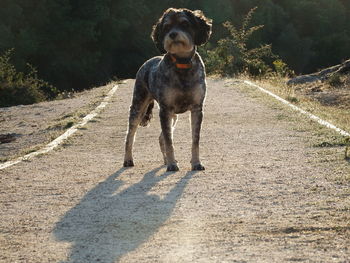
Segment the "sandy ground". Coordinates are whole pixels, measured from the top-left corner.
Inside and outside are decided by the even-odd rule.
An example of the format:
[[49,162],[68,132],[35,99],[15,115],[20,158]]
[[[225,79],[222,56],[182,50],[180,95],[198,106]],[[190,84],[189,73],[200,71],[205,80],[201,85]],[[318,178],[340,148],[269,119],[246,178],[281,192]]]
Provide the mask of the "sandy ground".
[[334,134],[316,125],[233,80],[214,80],[209,80],[201,145],[202,160],[207,170],[200,172],[190,172],[190,132],[189,117],[187,113],[180,116],[174,136],[176,156],[181,171],[166,174],[158,144],[160,128],[156,110],[150,128],[139,128],[134,150],[136,167],[129,169],[122,168],[125,134],[133,81],[122,84],[111,102],[101,115],[55,151],[0,171],[0,262],[245,262],[350,262],[350,215],[349,164],[343,159],[344,147],[319,148],[311,146],[316,142]]
[[0,143],[0,162],[5,161],[32,151],[58,137],[66,127],[74,123],[83,117],[96,106],[96,105],[108,91],[111,87],[109,85],[78,93],[72,93],[70,99],[59,100],[48,102],[44,102],[33,105],[22,105],[11,107],[0,108],[0,136],[11,136],[13,141],[10,143]]

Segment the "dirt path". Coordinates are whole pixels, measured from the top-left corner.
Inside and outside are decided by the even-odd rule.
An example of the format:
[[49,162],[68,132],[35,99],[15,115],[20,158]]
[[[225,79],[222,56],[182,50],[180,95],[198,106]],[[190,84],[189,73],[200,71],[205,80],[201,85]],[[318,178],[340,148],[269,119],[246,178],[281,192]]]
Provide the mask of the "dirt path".
[[159,121],[157,117],[152,121],[150,128],[139,128],[135,145],[135,167],[131,169],[121,169],[123,158],[123,145],[133,81],[121,85],[112,102],[99,117],[57,150],[29,161],[18,164],[0,172],[0,262],[293,262],[350,262],[350,217],[349,164],[342,160],[344,148],[336,147],[325,148],[311,147],[313,142],[323,139],[319,134],[334,135],[266,99],[261,99],[261,94],[241,91],[242,85],[235,81],[209,80],[201,145],[202,159],[207,171],[195,173],[190,171],[190,135],[188,114],[181,115],[175,131],[176,155],[181,171],[176,173],[166,173],[158,147]]

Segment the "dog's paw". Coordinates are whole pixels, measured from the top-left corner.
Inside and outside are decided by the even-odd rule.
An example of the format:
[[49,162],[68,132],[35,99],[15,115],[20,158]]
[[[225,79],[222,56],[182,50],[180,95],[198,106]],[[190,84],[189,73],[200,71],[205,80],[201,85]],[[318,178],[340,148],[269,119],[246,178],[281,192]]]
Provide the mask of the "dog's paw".
[[199,163],[192,166],[192,171],[201,171],[205,170],[205,167],[201,164]]
[[134,165],[134,164],[133,160],[126,160],[128,161],[124,161],[123,166],[126,167],[133,167]]
[[177,165],[178,164],[169,164],[167,167],[167,172],[179,171],[179,169]]

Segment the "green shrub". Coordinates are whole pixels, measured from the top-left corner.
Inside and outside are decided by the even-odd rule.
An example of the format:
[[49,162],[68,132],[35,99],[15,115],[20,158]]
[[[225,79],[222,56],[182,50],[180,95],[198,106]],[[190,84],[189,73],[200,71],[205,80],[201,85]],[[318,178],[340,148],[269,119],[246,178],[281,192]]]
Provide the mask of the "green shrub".
[[342,83],[341,74],[337,73],[334,73],[329,76],[329,77],[326,81],[329,85],[333,87],[337,87],[341,85],[342,85]]
[[287,64],[282,61],[281,59],[278,59],[273,62],[274,69],[276,74],[281,77],[291,77],[296,74],[289,68]]
[[27,64],[28,68],[28,73],[26,74],[22,72],[17,72],[14,66],[10,62],[11,54],[14,49],[6,51],[3,55],[0,56],[0,107],[5,107],[17,105],[22,104],[31,104],[39,102],[55,96],[57,92],[56,92],[55,88],[48,83],[40,79],[38,79],[37,72],[31,65]]
[[229,36],[218,41],[217,47],[209,51],[208,47],[200,49],[200,51],[205,61],[208,73],[212,74],[233,75],[244,73],[255,76],[267,74],[273,70],[268,63],[276,60],[279,56],[274,55],[271,49],[271,45],[266,44],[255,48],[248,48],[248,43],[253,33],[263,28],[263,25],[254,26],[250,27],[249,25],[256,8],[252,8],[248,13],[244,19],[241,28],[235,27],[231,22],[227,21],[223,25],[229,32]]

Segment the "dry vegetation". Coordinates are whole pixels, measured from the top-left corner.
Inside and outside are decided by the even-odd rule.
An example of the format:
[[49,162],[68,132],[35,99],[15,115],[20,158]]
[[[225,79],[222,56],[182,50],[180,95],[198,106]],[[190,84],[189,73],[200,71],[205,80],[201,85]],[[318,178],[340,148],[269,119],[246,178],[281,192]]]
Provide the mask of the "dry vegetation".
[[294,85],[287,85],[287,79],[279,78],[278,77],[274,78],[265,79],[258,81],[261,85],[275,93],[294,104],[332,123],[342,129],[350,132],[350,73],[345,74],[335,74],[324,80],[319,80],[307,83]]
[[39,103],[31,105],[22,105],[4,108],[0,108],[0,163],[4,162],[37,150],[43,146],[56,138],[79,121],[83,117],[93,109],[104,97],[113,84],[113,82],[105,86],[81,92],[72,93],[67,96],[62,96],[62,99],[53,101]]
[[[313,74],[301,76],[292,79],[282,78],[277,74],[264,78],[252,80],[266,89],[274,93],[305,110],[327,121],[348,132],[350,131],[350,73],[349,71],[350,59],[342,64],[329,68]],[[309,142],[311,146],[326,148],[338,147],[346,149],[344,151],[345,159],[350,160],[350,138],[346,138],[333,132],[325,132],[325,129],[318,129],[316,125],[313,125],[313,133],[316,139]],[[243,75],[240,79],[249,79],[249,76]],[[341,72],[339,72],[338,68],[342,68]],[[344,65],[346,65],[346,69],[344,72]]]

